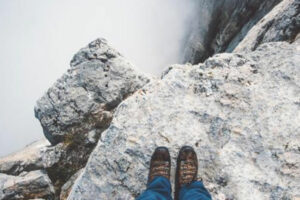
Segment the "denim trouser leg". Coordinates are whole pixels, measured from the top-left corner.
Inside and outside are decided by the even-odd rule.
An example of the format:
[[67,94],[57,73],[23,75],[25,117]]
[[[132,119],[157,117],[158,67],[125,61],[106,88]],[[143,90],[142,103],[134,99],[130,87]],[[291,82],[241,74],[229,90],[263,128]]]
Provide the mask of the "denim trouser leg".
[[[159,177],[153,178],[153,181],[148,184],[147,189],[136,199],[139,200],[172,200],[171,194],[171,192],[172,194],[170,181],[164,177]],[[180,191],[179,196],[179,200],[211,200],[211,196],[204,186],[202,182],[198,181],[195,181],[190,184],[183,186]]]
[[146,190],[136,199],[138,200],[172,200],[171,194],[172,192],[170,181],[166,178],[161,176],[157,177],[155,177],[148,185]]
[[180,191],[179,195],[179,199],[182,200],[211,200],[211,196],[204,186],[202,182],[200,181],[195,181],[191,183],[191,184],[183,186]]

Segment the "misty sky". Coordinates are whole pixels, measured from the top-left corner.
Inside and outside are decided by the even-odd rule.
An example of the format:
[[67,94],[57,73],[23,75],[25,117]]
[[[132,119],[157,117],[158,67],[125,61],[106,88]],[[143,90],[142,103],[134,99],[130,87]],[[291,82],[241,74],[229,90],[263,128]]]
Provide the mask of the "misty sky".
[[158,75],[167,65],[178,62],[180,58],[180,48],[189,23],[193,10],[192,0],[187,1],[179,0],[59,0],[0,0],[0,122],[0,156],[16,151],[35,140],[43,138],[42,130],[38,120],[34,118],[34,113],[33,109],[36,101],[67,69],[72,56],[82,47],[98,37],[103,37],[133,63],[141,71]]

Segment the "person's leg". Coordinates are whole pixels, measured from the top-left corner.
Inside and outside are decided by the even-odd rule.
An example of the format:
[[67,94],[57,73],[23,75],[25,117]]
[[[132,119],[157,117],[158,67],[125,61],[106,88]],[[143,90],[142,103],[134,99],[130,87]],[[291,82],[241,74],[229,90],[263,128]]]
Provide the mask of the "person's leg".
[[198,161],[196,153],[192,147],[188,146],[185,146],[180,149],[177,159],[177,165],[175,183],[175,200],[211,200],[211,197],[201,181],[197,181],[198,167]]
[[171,193],[172,193],[170,181],[166,178],[162,176],[158,176],[160,177],[155,177],[148,185],[146,190],[136,199],[138,200],[171,200]]
[[204,186],[202,182],[200,181],[195,181],[190,184],[185,185],[180,189],[179,200],[211,200],[211,196]]
[[171,193],[170,174],[171,164],[169,150],[165,147],[159,147],[157,148],[156,148],[151,158],[150,165],[147,187],[147,189],[136,199],[139,200],[171,200]]

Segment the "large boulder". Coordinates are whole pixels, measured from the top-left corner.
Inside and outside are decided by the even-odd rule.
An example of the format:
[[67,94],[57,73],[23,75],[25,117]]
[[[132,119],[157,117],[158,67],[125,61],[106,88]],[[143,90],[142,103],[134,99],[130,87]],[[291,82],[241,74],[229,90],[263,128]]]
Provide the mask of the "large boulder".
[[58,162],[51,166],[46,168],[48,174],[54,184],[57,198],[59,197],[61,188],[77,171],[85,166],[91,152],[97,143],[100,135],[110,124],[115,109],[118,104],[137,90],[145,85],[150,79],[145,75],[135,70],[131,63],[124,58],[121,54],[111,47],[110,47],[105,39],[97,39],[80,50],[73,58],[70,63],[71,67],[46,93],[43,97],[38,100],[35,109],[35,115],[40,121],[45,135],[48,140],[60,150],[60,156]]
[[8,175],[0,173],[0,199],[3,200],[13,199],[16,200],[21,199],[19,200],[28,199],[45,199],[50,200],[54,199],[54,188],[52,185],[51,181],[45,172],[40,170],[36,170],[38,171],[25,172],[17,176]]
[[[246,54],[219,54],[207,60],[204,64],[194,65],[179,65],[171,66],[164,74],[161,80],[153,81],[124,101],[117,108],[111,125],[102,135],[85,168],[74,185],[68,200],[111,199],[134,199],[145,189],[148,175],[150,157],[157,145],[169,147],[172,159],[172,168],[175,168],[175,159],[181,146],[190,145],[194,147],[198,155],[199,163],[199,175],[215,200],[232,199],[250,200],[257,199],[292,199],[300,196],[300,122],[300,103],[299,99],[300,89],[300,45],[298,41],[292,44],[284,42],[276,42],[263,44],[253,52]],[[172,173],[172,181],[174,181],[174,169]]]
[[40,121],[46,137],[53,145],[63,141],[67,143],[72,142],[75,136],[79,142],[84,142],[90,138],[94,141],[94,137],[98,136],[97,131],[89,132],[95,129],[106,129],[111,121],[113,109],[124,99],[146,84],[149,80],[146,76],[136,71],[130,62],[125,59],[122,55],[108,45],[105,39],[97,39],[81,50],[74,56],[71,62],[71,67],[46,93],[37,103],[35,107],[35,115]]

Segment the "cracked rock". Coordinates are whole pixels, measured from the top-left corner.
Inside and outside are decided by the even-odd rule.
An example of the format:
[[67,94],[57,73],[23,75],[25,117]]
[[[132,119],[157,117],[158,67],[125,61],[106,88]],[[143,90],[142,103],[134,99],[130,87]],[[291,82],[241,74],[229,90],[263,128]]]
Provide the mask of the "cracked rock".
[[105,39],[97,39],[81,50],[74,56],[71,62],[71,67],[46,93],[37,103],[35,107],[35,115],[40,121],[46,137],[53,145],[66,140],[67,135],[76,135],[80,134],[85,135],[94,128],[104,129],[108,126],[111,119],[113,109],[124,99],[146,84],[150,80],[144,74],[137,72],[131,64],[119,53],[108,45]]
[[0,199],[16,199],[14,200],[21,199],[45,199],[50,200],[54,199],[54,188],[52,185],[51,181],[45,172],[40,170],[36,170],[38,171],[25,172],[17,176],[8,175],[4,174],[0,174]]
[[45,139],[38,141],[34,142],[26,147],[20,151],[2,158],[0,160],[0,173],[3,173],[11,175],[18,175],[24,171],[30,171],[49,168],[59,161],[61,154],[61,150],[60,146],[56,146],[52,147],[49,142]]
[[106,199],[135,199],[146,187],[150,158],[156,146],[165,146],[169,148],[172,159],[172,184],[174,180],[174,170],[176,157],[181,146],[190,145],[194,147],[199,159],[199,174],[214,199],[241,199],[245,200],[262,199],[294,199],[300,196],[300,159],[299,155],[300,143],[300,114],[299,103],[300,85],[300,62],[299,41],[292,44],[284,42],[265,43],[252,52],[235,54],[226,53],[216,55],[202,64],[196,65],[175,65],[167,69],[161,80],[152,81],[135,94],[124,101],[117,107],[111,125],[102,135],[98,143],[81,175],[75,183],[68,199],[73,200]]

